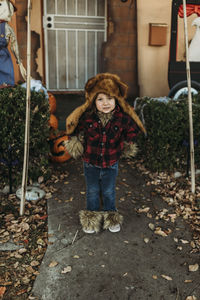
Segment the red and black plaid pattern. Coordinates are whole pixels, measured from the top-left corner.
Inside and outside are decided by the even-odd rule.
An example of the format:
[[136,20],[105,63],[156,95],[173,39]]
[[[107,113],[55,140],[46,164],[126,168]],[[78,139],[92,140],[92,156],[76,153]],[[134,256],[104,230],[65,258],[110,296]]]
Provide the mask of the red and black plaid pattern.
[[83,131],[84,133],[84,151],[83,160],[88,163],[97,166],[104,168],[108,167],[112,165],[119,160],[121,154],[123,149],[123,144],[125,140],[129,143],[134,142],[136,137],[138,133],[138,129],[137,125],[130,116],[123,112],[119,106],[117,106],[113,114],[112,118],[105,127],[102,127],[101,121],[96,113],[92,113],[91,115],[84,114],[80,121],[78,126],[76,130],[76,134]]

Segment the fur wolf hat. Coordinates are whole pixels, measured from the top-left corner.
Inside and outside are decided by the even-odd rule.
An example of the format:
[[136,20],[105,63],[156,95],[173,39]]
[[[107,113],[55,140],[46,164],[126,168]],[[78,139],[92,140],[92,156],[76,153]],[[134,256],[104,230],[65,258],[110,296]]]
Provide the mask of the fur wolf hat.
[[67,117],[66,122],[66,130],[67,134],[72,134],[77,126],[80,118],[85,111],[92,106],[92,104],[96,96],[100,93],[104,93],[110,96],[115,98],[122,109],[126,113],[131,116],[131,117],[137,124],[144,133],[147,133],[142,123],[132,107],[125,100],[127,96],[128,86],[120,80],[120,79],[117,75],[108,73],[100,73],[94,77],[90,78],[87,82],[85,86],[85,98],[86,100],[84,104],[78,107]]

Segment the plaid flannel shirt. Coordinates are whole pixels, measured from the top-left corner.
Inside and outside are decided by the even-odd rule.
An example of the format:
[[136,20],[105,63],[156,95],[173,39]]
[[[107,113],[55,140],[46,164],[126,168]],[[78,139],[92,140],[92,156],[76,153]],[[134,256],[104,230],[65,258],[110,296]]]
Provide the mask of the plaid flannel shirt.
[[99,118],[97,114],[93,113],[89,116],[85,113],[81,118],[75,132],[78,135],[79,132],[84,132],[84,149],[83,160],[86,162],[96,166],[104,168],[108,167],[112,165],[118,161],[122,152],[123,148],[124,141],[130,143],[134,142],[139,130],[137,125],[129,115],[123,112],[119,106],[116,106],[115,110],[111,119],[106,125],[107,126],[103,127]]

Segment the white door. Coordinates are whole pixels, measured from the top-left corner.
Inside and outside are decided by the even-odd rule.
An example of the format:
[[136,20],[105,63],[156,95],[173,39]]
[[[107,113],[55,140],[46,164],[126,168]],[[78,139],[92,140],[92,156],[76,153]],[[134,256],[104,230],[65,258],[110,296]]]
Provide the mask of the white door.
[[44,0],[44,20],[43,20],[45,44],[45,54],[46,86],[48,90],[55,91],[70,91],[83,90],[86,81],[91,77],[95,75],[99,72],[102,44],[106,39],[106,10],[107,6],[106,0]]

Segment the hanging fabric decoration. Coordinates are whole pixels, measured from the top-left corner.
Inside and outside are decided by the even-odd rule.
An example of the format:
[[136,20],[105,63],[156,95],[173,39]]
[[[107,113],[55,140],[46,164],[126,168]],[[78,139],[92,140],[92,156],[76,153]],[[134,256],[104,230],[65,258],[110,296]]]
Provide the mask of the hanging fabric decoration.
[[198,17],[192,22],[192,26],[194,26],[196,27],[196,31],[194,36],[189,46],[189,61],[196,62],[200,62],[200,17]]
[[[195,13],[196,14],[199,16],[200,16],[200,5],[187,4],[186,7],[187,17]],[[180,5],[178,13],[179,17],[183,18],[184,16],[184,14],[183,5]]]

